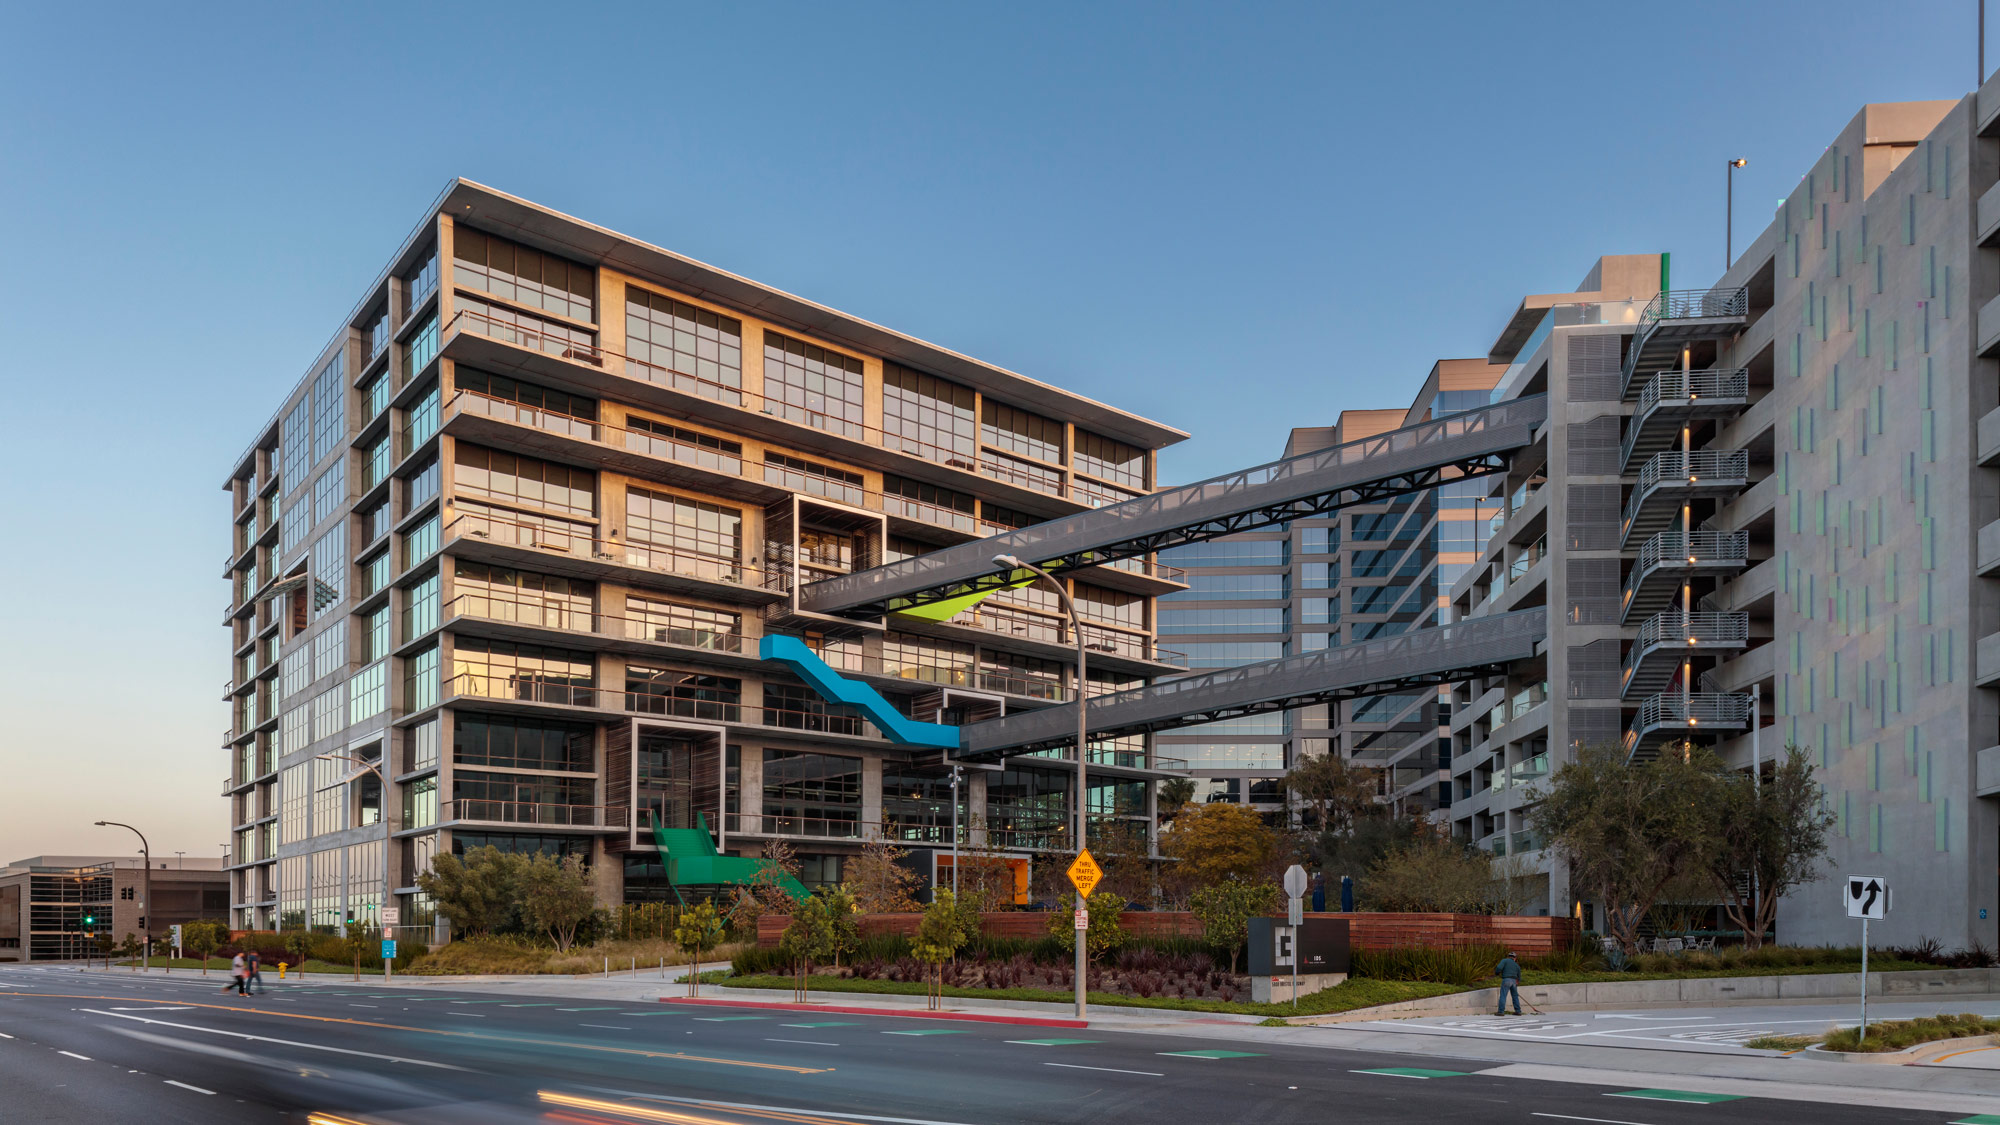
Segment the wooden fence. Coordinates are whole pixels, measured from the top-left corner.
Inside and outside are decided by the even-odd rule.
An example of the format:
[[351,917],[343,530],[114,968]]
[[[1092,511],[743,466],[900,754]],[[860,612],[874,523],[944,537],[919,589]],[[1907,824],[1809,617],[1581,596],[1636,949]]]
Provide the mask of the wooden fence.
[[[1538,956],[1572,946],[1578,938],[1579,924],[1571,918],[1458,914],[1361,913],[1308,913],[1311,918],[1345,918],[1349,923],[1350,940],[1354,948],[1383,949],[1410,946],[1443,947],[1504,946],[1524,957]],[[1183,912],[1125,912],[1120,919],[1128,935],[1153,937],[1200,937],[1201,927],[1192,914]],[[1050,913],[1017,911],[982,913],[982,928],[988,937],[1034,939],[1046,935]],[[915,935],[920,914],[863,914],[860,928],[865,935]],[[789,922],[788,915],[765,915],[758,920],[758,945],[774,948]]]

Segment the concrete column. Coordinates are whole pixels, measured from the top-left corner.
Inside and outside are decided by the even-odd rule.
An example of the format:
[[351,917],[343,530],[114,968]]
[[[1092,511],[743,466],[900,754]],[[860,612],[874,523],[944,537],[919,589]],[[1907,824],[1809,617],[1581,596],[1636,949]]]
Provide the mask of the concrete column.
[[883,813],[883,764],[880,758],[866,757],[861,760],[862,768],[862,838],[871,840],[880,838]]

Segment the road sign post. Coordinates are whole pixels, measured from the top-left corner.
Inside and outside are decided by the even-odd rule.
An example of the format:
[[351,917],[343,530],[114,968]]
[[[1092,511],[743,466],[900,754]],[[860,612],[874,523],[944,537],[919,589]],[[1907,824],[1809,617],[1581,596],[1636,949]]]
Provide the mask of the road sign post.
[[[1288,923],[1295,941],[1298,930],[1304,923],[1303,897],[1310,886],[1310,880],[1302,865],[1291,865],[1283,875],[1283,886],[1288,899]],[[1298,1005],[1299,983],[1299,958],[1294,947],[1294,953],[1290,959],[1292,970],[1292,1004],[1296,1011]]]
[[1076,891],[1075,910],[1075,1018],[1084,1020],[1086,1011],[1087,945],[1088,913],[1087,901],[1093,889],[1102,880],[1102,869],[1086,847],[1080,847],[1076,858],[1065,872]]
[[1861,920],[1861,1016],[1857,1042],[1865,1042],[1867,1022],[1868,956],[1868,923],[1871,919],[1880,920],[1885,918],[1888,905],[1888,892],[1885,880],[1879,877],[1850,875],[1846,879],[1844,897],[1848,916]]
[[399,908],[394,906],[384,906],[380,911],[381,932],[385,950],[384,957],[384,972],[385,980],[393,980],[393,962],[395,945],[394,934],[400,915]]

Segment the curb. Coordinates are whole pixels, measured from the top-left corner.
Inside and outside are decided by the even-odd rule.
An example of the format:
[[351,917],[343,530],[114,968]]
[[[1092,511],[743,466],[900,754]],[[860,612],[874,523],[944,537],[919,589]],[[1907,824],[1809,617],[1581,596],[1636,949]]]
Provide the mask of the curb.
[[1943,1057],[1993,1047],[1997,1038],[1991,1034],[1980,1036],[1932,1041],[1894,1052],[1841,1052],[1829,1051],[1818,1045],[1810,1046],[1797,1054],[1801,1057],[1836,1063],[1870,1065],[1925,1065]]
[[981,1013],[902,1009],[769,1001],[747,1001],[701,997],[662,997],[660,1003],[787,1011],[866,1015],[1024,1026],[1071,1028],[1087,1028],[1088,1021],[1042,1017],[989,1015]]

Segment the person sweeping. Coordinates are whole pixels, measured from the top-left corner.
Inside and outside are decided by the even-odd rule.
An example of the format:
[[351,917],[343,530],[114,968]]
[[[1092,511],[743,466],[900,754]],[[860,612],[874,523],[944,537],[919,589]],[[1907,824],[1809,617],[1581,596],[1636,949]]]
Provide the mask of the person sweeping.
[[1515,1016],[1522,1016],[1522,1010],[1519,986],[1522,968],[1510,950],[1495,967],[1501,981],[1499,993],[1496,1003],[1496,1016],[1504,1016],[1507,999],[1511,994]]

